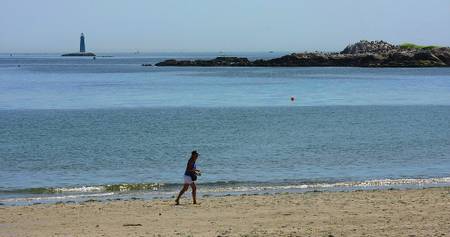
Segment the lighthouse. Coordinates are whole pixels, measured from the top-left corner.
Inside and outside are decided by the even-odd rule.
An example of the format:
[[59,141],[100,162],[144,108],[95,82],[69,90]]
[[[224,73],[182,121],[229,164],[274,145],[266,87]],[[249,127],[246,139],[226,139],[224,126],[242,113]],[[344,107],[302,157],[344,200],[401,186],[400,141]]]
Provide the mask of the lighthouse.
[[86,52],[85,47],[85,38],[83,33],[81,33],[80,40],[80,53],[84,53]]
[[90,52],[86,52],[85,36],[84,33],[81,33],[80,40],[80,45],[79,43],[80,48],[79,52],[73,53],[64,54],[61,56],[86,56],[95,57],[96,55],[94,53]]

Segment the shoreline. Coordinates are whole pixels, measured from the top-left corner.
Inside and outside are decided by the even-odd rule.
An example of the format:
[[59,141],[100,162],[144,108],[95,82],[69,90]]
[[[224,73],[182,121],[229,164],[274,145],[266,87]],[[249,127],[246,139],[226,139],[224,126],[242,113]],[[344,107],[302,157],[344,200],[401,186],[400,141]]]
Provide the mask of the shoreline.
[[190,204],[189,192],[184,196],[180,206],[175,206],[171,200],[92,202],[64,204],[45,204],[30,206],[0,206],[0,236],[52,236],[56,235],[107,236],[155,236],[159,234],[163,236],[265,236],[284,235],[301,236],[305,235],[322,236],[359,236],[363,235],[376,236],[384,235],[393,236],[423,235],[442,236],[450,236],[450,187],[435,188],[400,190],[385,190],[334,192],[317,192],[247,195],[215,197],[201,197],[199,206]]
[[[202,182],[198,183],[200,190],[200,196],[209,197],[237,196],[244,195],[255,195],[289,193],[294,194],[312,192],[342,192],[384,190],[414,190],[428,188],[450,187],[450,177],[436,177],[432,178],[413,178],[391,179],[376,179],[360,181],[320,182],[302,182],[304,183],[290,182],[283,183],[275,182],[212,182],[214,183]],[[13,189],[5,192],[10,194],[5,197],[0,196],[0,206],[28,206],[40,204],[54,204],[75,203],[80,204],[87,201],[104,202],[108,202],[116,200],[152,200],[156,199],[169,200],[177,195],[182,183],[122,183],[120,184],[98,185],[71,187],[37,188],[24,189],[16,190],[17,193],[15,197]]]

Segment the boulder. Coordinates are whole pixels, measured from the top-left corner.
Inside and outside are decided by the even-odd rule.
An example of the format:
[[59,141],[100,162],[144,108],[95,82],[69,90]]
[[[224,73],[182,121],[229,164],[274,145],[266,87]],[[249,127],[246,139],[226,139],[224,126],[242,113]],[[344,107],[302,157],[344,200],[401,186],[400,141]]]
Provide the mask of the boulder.
[[381,54],[383,53],[387,53],[393,50],[399,49],[399,46],[393,45],[388,43],[384,41],[373,41],[361,40],[361,41],[354,44],[348,45],[342,52],[341,50],[341,54],[359,54],[374,53]]
[[432,53],[437,57],[444,63],[448,66],[450,66],[450,48],[448,47],[443,47],[439,48],[436,48],[431,50]]

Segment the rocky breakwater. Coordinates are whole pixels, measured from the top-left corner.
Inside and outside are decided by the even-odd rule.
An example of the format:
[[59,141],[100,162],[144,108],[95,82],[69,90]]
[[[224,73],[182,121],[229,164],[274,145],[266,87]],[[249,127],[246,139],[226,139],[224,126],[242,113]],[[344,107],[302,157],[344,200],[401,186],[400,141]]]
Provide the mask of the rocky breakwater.
[[314,66],[359,67],[450,67],[450,48],[430,46],[426,47],[413,45],[393,45],[383,41],[366,41],[364,40],[357,43],[349,45],[342,52],[326,53],[319,52],[307,53],[295,53],[277,58],[265,60],[262,59],[251,61],[246,58],[234,57],[219,57],[209,60],[179,60],[171,59],[156,64],[156,66],[219,66],[260,67],[309,67]]
[[94,57],[97,55],[91,52],[78,52],[76,53],[70,53],[61,55],[61,56],[68,57]]
[[168,60],[155,64],[157,66],[211,66],[252,66],[252,62],[248,60],[250,59],[238,57],[217,57],[217,58],[209,60],[178,60],[172,59]]

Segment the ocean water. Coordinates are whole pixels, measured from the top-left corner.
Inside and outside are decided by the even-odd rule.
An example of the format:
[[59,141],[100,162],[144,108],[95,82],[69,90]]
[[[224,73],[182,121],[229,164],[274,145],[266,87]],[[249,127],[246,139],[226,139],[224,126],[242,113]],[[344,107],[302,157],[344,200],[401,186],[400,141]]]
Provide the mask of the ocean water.
[[[206,58],[218,55],[185,53],[181,54],[141,54],[137,55],[117,54],[112,57],[82,58],[63,58],[56,55],[0,55],[0,203],[11,205],[64,201],[81,201],[89,199],[142,198],[172,197],[178,190],[190,151],[196,148],[201,154],[198,163],[203,175],[198,179],[200,195],[214,195],[271,192],[325,190],[345,190],[371,188],[402,188],[450,185],[450,69],[442,68],[412,69],[322,68],[214,68],[142,67],[141,63],[153,63],[170,58]],[[235,53],[234,55],[255,58],[271,58],[279,55],[266,53]]]

